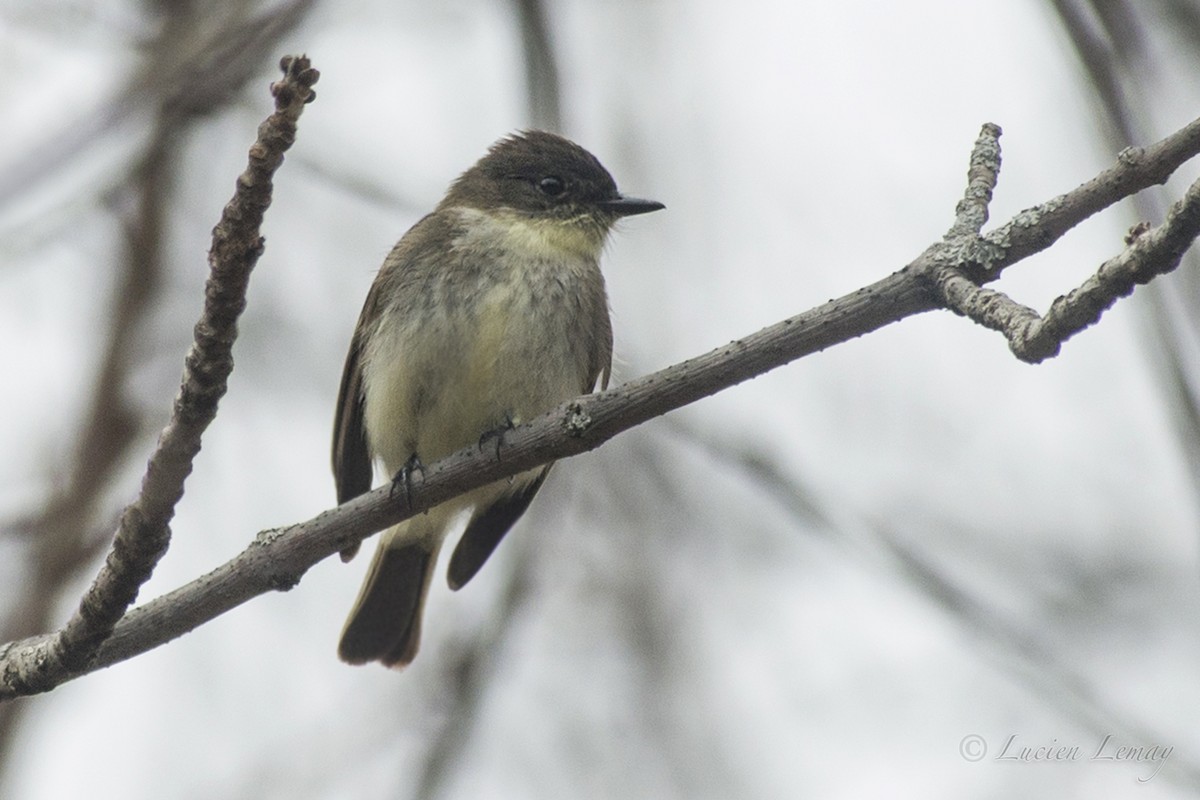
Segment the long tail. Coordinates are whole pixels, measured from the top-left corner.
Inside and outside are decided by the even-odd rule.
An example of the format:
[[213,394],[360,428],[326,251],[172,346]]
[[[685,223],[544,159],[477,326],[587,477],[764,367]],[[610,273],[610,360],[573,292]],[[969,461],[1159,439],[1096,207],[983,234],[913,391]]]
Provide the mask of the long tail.
[[382,533],[365,581],[343,631],[338,648],[339,657],[350,664],[363,664],[377,660],[390,667],[404,667],[415,658],[419,645],[423,609],[444,534],[444,522],[437,515],[425,514],[410,519]]

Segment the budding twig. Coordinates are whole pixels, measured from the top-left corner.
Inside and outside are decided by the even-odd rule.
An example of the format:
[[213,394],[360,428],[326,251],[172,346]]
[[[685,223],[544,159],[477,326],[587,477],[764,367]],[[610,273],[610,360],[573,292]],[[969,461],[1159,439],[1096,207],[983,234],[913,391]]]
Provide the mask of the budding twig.
[[271,177],[295,138],[296,122],[305,104],[314,98],[312,87],[319,75],[304,57],[283,60],[284,79],[272,85],[277,110],[260,126],[256,143],[250,149],[250,164],[238,180],[236,190],[214,230],[204,311],[195,328],[195,340],[185,360],[183,378],[170,419],[147,466],[139,496],[123,512],[107,560],[81,601],[78,610],[60,631],[3,648],[3,683],[19,694],[42,692],[85,667],[122,617],[168,547],[170,536],[169,524],[200,445],[201,436],[214,417],[233,365],[231,353],[251,271],[263,249],[260,226],[271,197]]

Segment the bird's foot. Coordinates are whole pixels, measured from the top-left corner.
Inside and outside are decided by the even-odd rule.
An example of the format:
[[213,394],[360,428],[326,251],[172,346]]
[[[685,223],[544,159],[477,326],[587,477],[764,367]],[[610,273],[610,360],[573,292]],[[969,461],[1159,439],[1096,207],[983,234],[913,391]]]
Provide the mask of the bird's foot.
[[505,434],[513,429],[517,426],[518,421],[513,419],[510,415],[506,414],[504,422],[499,426],[493,429],[486,431],[479,437],[478,446],[481,452],[484,448],[485,444],[489,441],[494,441],[495,455],[496,460],[500,461],[500,451],[504,438]]
[[424,481],[425,473],[425,468],[418,454],[414,452],[392,478],[389,498],[393,497],[398,487],[403,487],[406,502],[411,508],[412,475],[415,471],[419,471]]

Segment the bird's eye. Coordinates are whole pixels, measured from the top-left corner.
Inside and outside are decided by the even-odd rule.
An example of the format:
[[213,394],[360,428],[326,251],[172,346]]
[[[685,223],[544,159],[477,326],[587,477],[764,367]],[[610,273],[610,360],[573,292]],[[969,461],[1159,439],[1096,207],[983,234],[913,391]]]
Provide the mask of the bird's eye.
[[553,175],[541,178],[537,183],[537,187],[541,192],[549,197],[557,197],[563,194],[567,188],[562,178]]

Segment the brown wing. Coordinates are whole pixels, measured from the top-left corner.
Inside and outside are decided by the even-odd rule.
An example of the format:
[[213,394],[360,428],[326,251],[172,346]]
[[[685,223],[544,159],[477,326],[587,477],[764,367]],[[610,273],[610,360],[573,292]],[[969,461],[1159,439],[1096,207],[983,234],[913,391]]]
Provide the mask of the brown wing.
[[[414,259],[432,256],[419,252],[421,242],[430,238],[452,240],[454,233],[451,224],[453,217],[435,213],[423,217],[405,234],[388,255],[369,291],[352,338],[343,373],[334,422],[332,461],[339,505],[370,490],[373,478],[372,454],[369,446],[364,417],[363,352],[368,334],[377,324],[383,310],[381,297],[397,292],[397,281],[403,282],[405,274],[411,272]],[[355,546],[342,551],[342,560],[350,560],[359,548]],[[422,235],[413,235],[419,230],[427,231]]]
[[613,336],[610,316],[608,312],[606,295],[602,295],[600,299],[604,306],[600,311],[602,326],[598,332],[596,344],[593,350],[593,359],[589,366],[589,376],[586,384],[582,389],[582,393],[594,392],[598,382],[601,390],[607,389],[610,380],[613,346]]
[[[364,339],[364,327],[374,319],[378,280],[368,295],[350,346],[343,372],[335,414],[332,449],[332,466],[336,485],[337,501],[341,504],[370,490],[373,477],[372,461],[364,420],[364,403],[362,369],[362,347]],[[341,551],[342,560],[347,561],[355,555],[358,549],[358,544]]]

